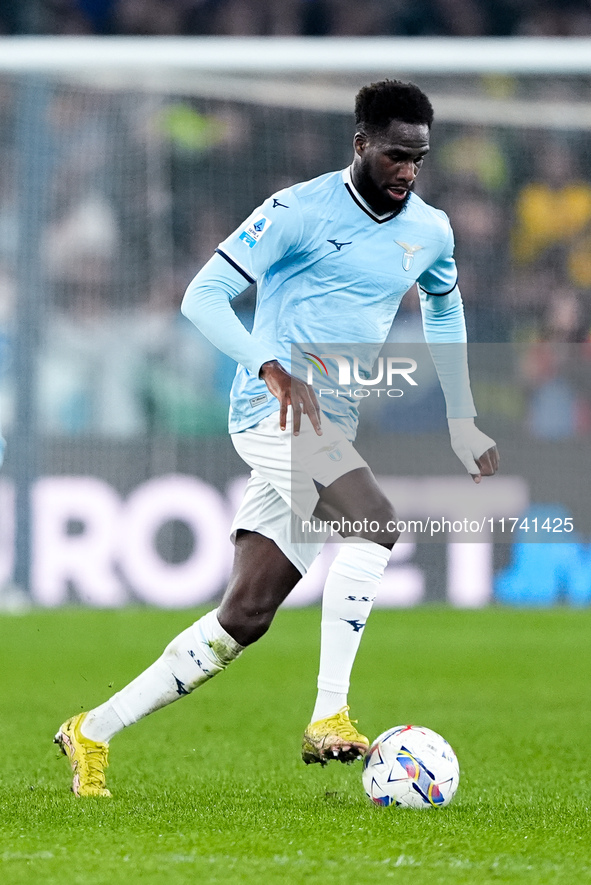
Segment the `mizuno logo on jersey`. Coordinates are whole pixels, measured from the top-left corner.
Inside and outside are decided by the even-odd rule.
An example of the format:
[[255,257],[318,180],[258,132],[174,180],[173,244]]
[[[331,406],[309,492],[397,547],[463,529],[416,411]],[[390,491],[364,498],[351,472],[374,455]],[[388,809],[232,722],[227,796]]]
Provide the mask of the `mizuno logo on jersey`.
[[285,204],[281,203],[278,199],[274,198],[273,197],[273,201],[272,208],[282,207],[283,208],[290,208]]
[[411,245],[402,241],[394,241],[405,250],[402,259],[402,266],[405,271],[409,271],[413,263],[415,253],[424,248],[422,245]]
[[268,229],[272,223],[265,215],[260,215],[253,219],[253,220],[249,226],[240,234],[239,239],[243,241],[252,249]]
[[347,245],[351,245],[351,242],[339,242],[334,239],[332,239],[326,240],[333,245],[339,253],[343,247]]

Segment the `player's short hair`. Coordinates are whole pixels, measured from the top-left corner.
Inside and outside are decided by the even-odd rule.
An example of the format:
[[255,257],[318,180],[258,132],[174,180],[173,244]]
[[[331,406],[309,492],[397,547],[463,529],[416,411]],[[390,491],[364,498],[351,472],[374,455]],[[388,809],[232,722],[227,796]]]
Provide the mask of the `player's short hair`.
[[418,86],[412,83],[387,79],[364,87],[357,93],[355,101],[355,118],[357,127],[368,133],[375,133],[388,128],[393,119],[407,123],[426,125],[431,128],[434,114],[431,102]]

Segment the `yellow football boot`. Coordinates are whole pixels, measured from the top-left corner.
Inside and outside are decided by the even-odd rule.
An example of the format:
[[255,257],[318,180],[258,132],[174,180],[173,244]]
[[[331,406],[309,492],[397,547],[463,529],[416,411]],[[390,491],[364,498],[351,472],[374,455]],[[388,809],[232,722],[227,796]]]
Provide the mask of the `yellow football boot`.
[[309,724],[304,734],[302,745],[302,759],[306,764],[317,763],[324,765],[335,759],[344,763],[350,763],[364,756],[369,746],[369,739],[358,732],[353,723],[357,721],[349,718],[349,706],[344,706],[338,713],[330,717]]
[[68,757],[73,773],[72,791],[76,797],[110,797],[112,793],[106,788],[105,777],[105,770],[108,766],[108,743],[95,742],[85,737],[80,731],[80,727],[87,714],[82,713],[71,718],[61,725],[54,739],[54,743],[58,744],[64,754]]

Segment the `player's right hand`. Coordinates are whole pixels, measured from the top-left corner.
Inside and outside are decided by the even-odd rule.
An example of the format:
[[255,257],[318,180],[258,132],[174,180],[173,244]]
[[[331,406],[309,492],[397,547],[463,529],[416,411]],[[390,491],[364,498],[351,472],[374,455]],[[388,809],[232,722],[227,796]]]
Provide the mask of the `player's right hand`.
[[258,376],[264,380],[271,394],[277,398],[280,404],[279,417],[280,429],[285,431],[287,424],[287,415],[289,404],[292,408],[293,420],[293,432],[296,437],[300,433],[302,413],[308,415],[317,435],[322,435],[320,409],[313,387],[294,377],[283,368],[277,360],[263,363]]

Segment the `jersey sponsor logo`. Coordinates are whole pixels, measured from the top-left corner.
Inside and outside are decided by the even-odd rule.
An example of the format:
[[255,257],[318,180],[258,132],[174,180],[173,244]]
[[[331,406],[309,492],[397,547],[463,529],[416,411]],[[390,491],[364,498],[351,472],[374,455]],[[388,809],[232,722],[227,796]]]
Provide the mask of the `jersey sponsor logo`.
[[273,197],[273,201],[272,208],[282,207],[285,208],[290,208],[285,204],[281,203],[278,199],[274,198]]
[[251,223],[240,235],[239,239],[243,241],[252,249],[268,229],[272,223],[265,215],[258,215]]
[[402,266],[405,271],[409,271],[413,263],[415,253],[424,248],[422,245],[413,245],[400,241],[394,241],[405,250],[402,259]]
[[255,408],[263,403],[267,402],[268,398],[267,394],[263,393],[250,399],[250,404],[252,408]]
[[339,242],[335,239],[326,240],[336,248],[337,252],[340,252],[343,247],[347,245],[351,245],[353,243],[349,242]]

